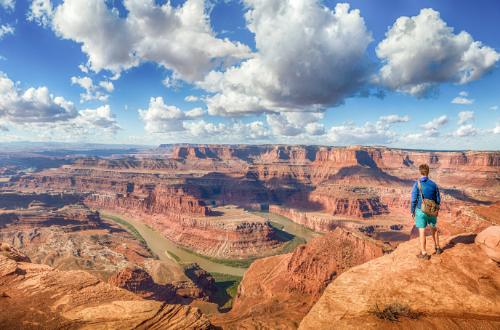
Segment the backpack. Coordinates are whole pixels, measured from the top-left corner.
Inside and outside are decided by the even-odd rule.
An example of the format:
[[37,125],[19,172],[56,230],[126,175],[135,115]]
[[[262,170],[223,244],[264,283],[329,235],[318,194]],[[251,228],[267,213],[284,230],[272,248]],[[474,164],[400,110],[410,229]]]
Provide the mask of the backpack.
[[421,207],[421,211],[425,214],[429,216],[437,216],[439,212],[440,205],[438,204],[433,200],[424,198],[420,181],[421,180],[417,181],[420,194],[420,195],[422,199]]

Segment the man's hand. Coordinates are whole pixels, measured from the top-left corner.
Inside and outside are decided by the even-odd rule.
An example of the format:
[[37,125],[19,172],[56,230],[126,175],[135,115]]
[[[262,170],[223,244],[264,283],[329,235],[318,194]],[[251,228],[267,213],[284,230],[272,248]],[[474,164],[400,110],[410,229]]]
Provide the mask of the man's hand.
[[411,213],[411,216],[414,220],[415,216],[415,213]]

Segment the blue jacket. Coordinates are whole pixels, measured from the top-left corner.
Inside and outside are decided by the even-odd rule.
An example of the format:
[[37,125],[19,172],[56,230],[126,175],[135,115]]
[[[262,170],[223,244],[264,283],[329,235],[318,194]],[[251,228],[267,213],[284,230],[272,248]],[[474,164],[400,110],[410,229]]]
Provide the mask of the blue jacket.
[[[436,183],[426,177],[422,177],[420,180],[423,194],[424,198],[434,200],[438,204],[440,204],[440,195],[438,187]],[[421,209],[422,198],[421,198],[417,183],[416,181],[412,189],[411,198],[411,213],[414,214],[416,208]]]

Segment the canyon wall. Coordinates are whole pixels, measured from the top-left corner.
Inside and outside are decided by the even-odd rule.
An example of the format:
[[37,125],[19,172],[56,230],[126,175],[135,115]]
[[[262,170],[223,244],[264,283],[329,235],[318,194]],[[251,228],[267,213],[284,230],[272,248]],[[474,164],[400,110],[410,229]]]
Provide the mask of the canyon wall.
[[[271,210],[317,231],[332,231],[341,220],[364,220],[366,224],[387,228],[396,223],[405,225],[405,232],[410,230],[409,212],[411,188],[418,176],[418,164],[426,162],[431,166],[431,178],[439,184],[443,202],[440,215],[445,233],[454,233],[472,228],[475,232],[500,219],[498,215],[483,217],[488,206],[500,200],[500,152],[451,152],[404,150],[379,147],[340,147],[269,145],[166,145],[158,147],[156,156],[126,157],[116,159],[84,158],[75,160],[73,164],[20,177],[11,184],[14,188],[24,191],[79,193],[84,194],[88,205],[138,217],[177,243],[204,254],[221,257],[246,257],[255,255],[261,248],[270,252],[279,246],[272,228],[259,221],[228,221],[214,208],[231,204],[247,208]],[[224,240],[231,242],[225,248]]]
[[[165,202],[168,198],[162,195],[161,200],[167,204],[172,205],[177,202],[177,206],[170,208],[163,208],[151,203],[159,198],[142,200],[138,198],[98,194],[90,194],[84,202],[91,207],[110,211],[125,215],[142,221],[160,232],[166,237],[179,245],[202,254],[222,258],[246,258],[263,254],[272,254],[274,250],[279,249],[284,243],[277,237],[273,228],[262,218],[245,214],[243,210],[236,210],[236,216],[225,215],[234,211],[229,209],[221,211],[207,211],[207,207],[194,205],[190,202],[184,203],[184,197],[177,197]],[[202,213],[209,212],[210,217]],[[187,206],[184,210],[183,205]]]
[[152,285],[160,294],[152,294],[147,298],[176,303],[190,304],[193,300],[208,301],[214,294],[213,279],[195,264],[185,268],[162,255],[162,260],[158,260],[147,247],[135,237],[115,223],[103,220],[98,212],[92,211],[82,204],[69,204],[62,207],[58,207],[66,198],[60,195],[51,196],[41,195],[47,201],[53,201],[53,204],[46,204],[37,200],[40,195],[19,195],[19,200],[30,201],[26,208],[4,209],[0,211],[0,240],[23,252],[34,262],[48,265],[60,270],[84,270],[101,279],[115,278],[129,269],[136,269],[152,279]]
[[387,251],[386,246],[339,228],[324,236],[316,238],[305,245],[300,246],[292,253],[256,260],[245,274],[239,287],[232,309],[229,313],[211,317],[213,323],[226,329],[247,328],[296,328],[302,318],[319,298],[328,284],[334,280],[337,276],[351,267],[381,256]]

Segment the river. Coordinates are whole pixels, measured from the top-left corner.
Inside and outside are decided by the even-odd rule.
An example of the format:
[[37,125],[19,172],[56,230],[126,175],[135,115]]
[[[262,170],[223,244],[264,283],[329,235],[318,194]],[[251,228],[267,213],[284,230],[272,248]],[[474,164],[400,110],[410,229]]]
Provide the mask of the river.
[[323,235],[310,229],[302,225],[298,224],[294,222],[288,218],[274,213],[264,212],[251,212],[266,219],[267,219],[273,223],[277,223],[283,226],[282,230],[291,234],[298,237],[303,238],[307,242],[314,238]]
[[[101,213],[104,219],[112,221],[114,220],[106,216],[106,214],[119,218],[136,229],[146,242],[151,251],[157,255],[162,260],[171,259],[167,252],[169,252],[179,257],[182,263],[197,263],[202,268],[209,272],[221,273],[236,276],[243,276],[247,268],[242,268],[230,266],[215,262],[197,255],[189,252],[181,248],[176,244],[142,222],[132,218],[104,211]],[[295,223],[287,218],[273,213],[253,212],[256,214],[270,220],[283,226],[283,230],[295,236],[301,237],[307,241],[321,234],[319,234],[305,227]]]

